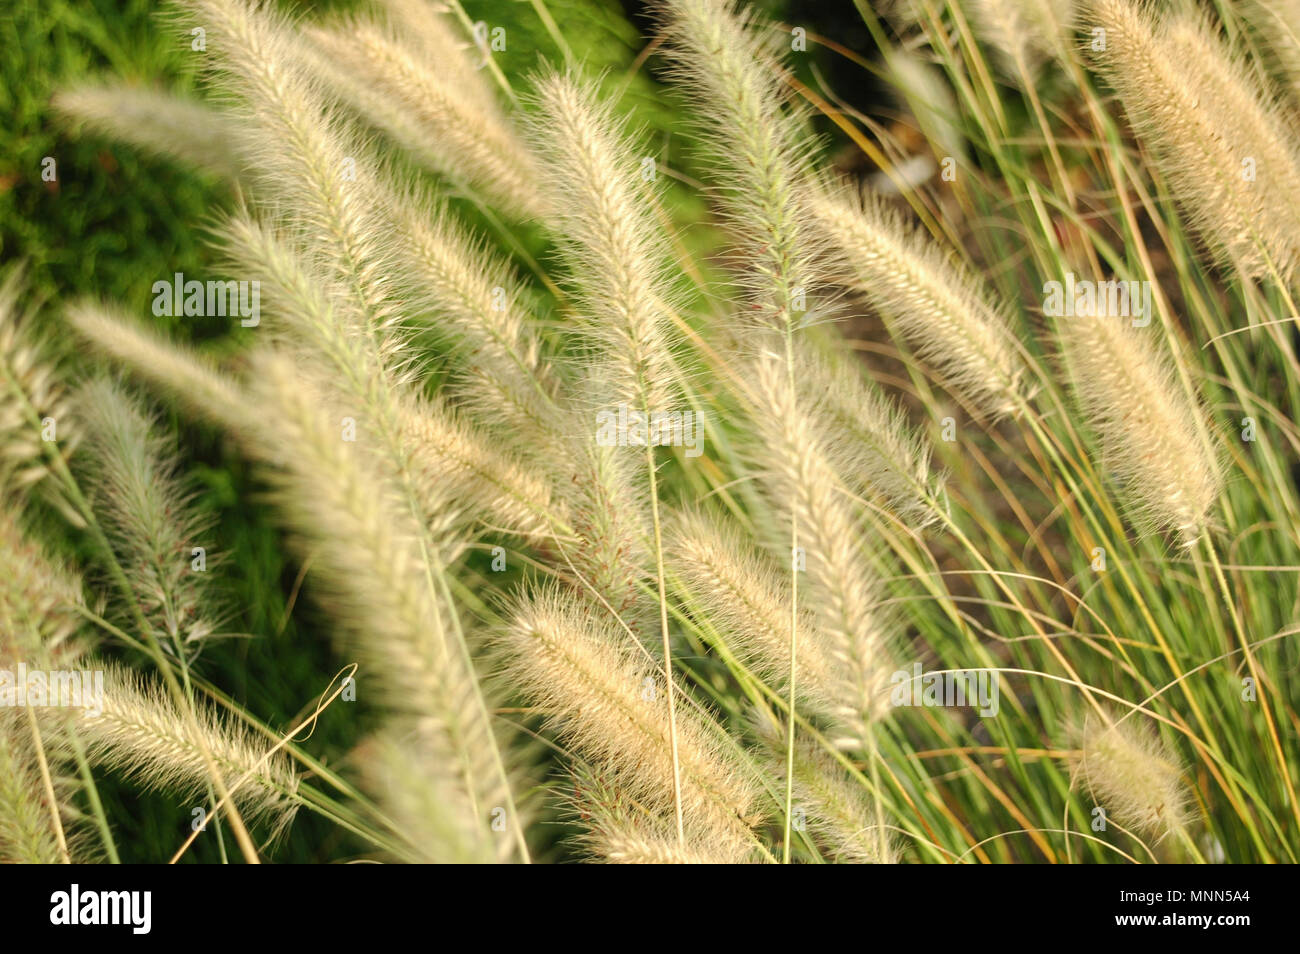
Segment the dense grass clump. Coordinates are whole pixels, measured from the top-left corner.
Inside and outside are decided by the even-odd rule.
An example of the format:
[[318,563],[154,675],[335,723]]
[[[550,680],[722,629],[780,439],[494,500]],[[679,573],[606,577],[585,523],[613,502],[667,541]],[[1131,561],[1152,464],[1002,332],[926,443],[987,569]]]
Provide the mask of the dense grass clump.
[[[604,64],[537,3],[533,35],[495,7],[480,21],[458,1],[383,0],[307,17],[259,0],[179,0],[155,29],[192,41],[193,90],[76,78],[51,101],[67,127],[118,139],[204,188],[186,227],[208,239],[188,278],[215,278],[172,297],[182,255],[160,254],[148,309],[136,274],[81,295],[42,260],[0,289],[0,667],[98,673],[103,691],[70,704],[0,708],[0,857],[6,860],[281,859],[507,862],[581,859],[623,863],[1297,861],[1295,625],[1300,558],[1293,206],[1300,159],[1288,61],[1268,41],[1285,5],[1222,5],[1221,21],[1180,2],[1158,12],[1131,0],[853,4],[869,42],[860,51],[723,0],[656,0],[645,57]],[[869,116],[845,104],[808,63],[809,48],[878,76],[890,101]],[[158,327],[148,311],[214,322],[217,344]],[[158,825],[141,840],[121,801],[138,788]],[[519,66],[520,45],[551,60]]]

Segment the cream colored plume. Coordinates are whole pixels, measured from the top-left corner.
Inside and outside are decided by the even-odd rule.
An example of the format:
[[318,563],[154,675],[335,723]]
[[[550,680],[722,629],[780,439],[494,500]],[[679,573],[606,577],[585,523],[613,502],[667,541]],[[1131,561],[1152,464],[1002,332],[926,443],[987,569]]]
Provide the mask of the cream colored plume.
[[1078,734],[1081,751],[1076,763],[1076,770],[1088,792],[1103,805],[1116,822],[1140,835],[1163,837],[1184,829],[1188,822],[1187,806],[1190,799],[1182,780],[1183,770],[1178,758],[1148,725],[1135,721],[1141,716],[1136,714],[1119,721],[1090,712]]
[[1154,328],[1134,328],[1128,319],[1087,314],[1058,320],[1058,335],[1069,377],[1086,420],[1095,431],[1100,444],[1103,468],[1111,475],[1139,531],[1170,530],[1184,547],[1192,547],[1207,529],[1222,485],[1220,464],[1202,436],[1206,426],[1201,408],[1187,402],[1165,355],[1154,339]]
[[[485,194],[496,206],[530,218],[542,218],[549,209],[536,190],[537,167],[487,86],[487,75],[456,40],[453,26],[437,6],[428,3],[422,15],[414,9],[419,4],[395,3],[397,28],[376,20],[359,19],[334,27],[311,27],[305,32],[318,54],[315,61],[339,91],[370,118],[381,123],[394,138],[430,168]],[[421,22],[421,29],[414,35],[408,30],[413,19]]]
[[793,520],[801,553],[782,553],[782,559],[800,560],[805,566],[806,598],[825,641],[827,659],[822,668],[828,675],[837,744],[849,749],[863,748],[869,740],[871,723],[884,716],[888,708],[887,679],[894,668],[888,647],[889,618],[881,605],[883,590],[872,568],[870,541],[855,511],[852,499],[832,467],[812,425],[810,411],[788,379],[782,359],[764,354],[746,372],[753,382],[750,411],[756,434],[755,458],[763,470],[769,501],[784,522]]
[[1247,278],[1277,277],[1290,283],[1300,259],[1300,207],[1290,198],[1300,194],[1300,152],[1294,128],[1214,29],[1197,14],[1156,15],[1150,6],[1126,0],[1091,0],[1091,23],[1105,31],[1105,50],[1090,50],[1091,61],[1118,93],[1139,140],[1151,152],[1183,214],[1225,267],[1235,267]]
[[196,705],[193,718],[182,712],[162,689],[149,686],[141,677],[120,667],[100,663],[104,671],[102,712],[76,710],[71,727],[86,744],[90,760],[140,781],[147,788],[158,788],[196,799],[199,805],[210,777],[202,750],[209,752],[245,819],[267,818],[277,831],[287,825],[296,811],[298,778],[284,752],[270,754],[273,743],[231,723],[213,710]]
[[102,84],[81,84],[57,92],[52,104],[56,110],[77,124],[165,158],[177,160],[229,180],[236,180],[245,169],[232,145],[236,132],[227,113],[198,99],[122,83]]
[[[544,591],[521,600],[496,644],[505,678],[534,705],[547,714],[558,734],[622,793],[660,819],[671,818],[674,810],[674,774],[670,748],[667,698],[660,669],[618,626],[590,612],[580,601],[555,591]],[[754,846],[753,826],[758,820],[758,797],[753,778],[717,736],[707,717],[679,704],[676,722],[686,844],[704,842],[731,861],[747,859]]]
[[923,359],[933,363],[943,375],[948,388],[992,416],[1011,414],[1020,409],[1028,395],[1027,372],[1004,307],[994,301],[967,270],[951,263],[938,247],[876,198],[852,196],[848,191],[820,193],[814,207],[818,221],[829,232],[843,276],[888,318],[890,329],[904,337]]

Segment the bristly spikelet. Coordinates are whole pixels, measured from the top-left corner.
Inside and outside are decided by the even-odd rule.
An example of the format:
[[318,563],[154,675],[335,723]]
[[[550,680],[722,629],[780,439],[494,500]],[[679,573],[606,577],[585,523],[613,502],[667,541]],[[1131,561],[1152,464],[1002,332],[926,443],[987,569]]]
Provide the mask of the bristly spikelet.
[[[685,590],[687,606],[719,632],[729,649],[750,664],[769,686],[784,692],[790,677],[791,595],[788,574],[714,515],[703,511],[690,511],[671,519],[665,551]],[[831,690],[834,679],[828,671],[832,661],[807,609],[798,615],[796,690],[801,713],[832,716],[836,707]]]
[[17,662],[40,660],[42,665],[52,662],[69,668],[81,654],[82,649],[73,638],[81,618],[76,610],[84,603],[80,582],[22,533],[16,514],[7,507],[0,507],[0,669],[12,669]]
[[[564,517],[561,502],[553,500],[549,483],[525,466],[498,450],[485,434],[472,427],[452,411],[434,400],[406,401],[399,411],[403,442],[409,454],[411,467],[418,471],[425,484],[435,486],[446,502],[456,505],[468,513],[478,514],[491,529],[518,534],[534,540],[546,538]],[[439,516],[431,507],[430,517]]]
[[[260,435],[257,451],[276,487],[275,498],[304,553],[310,553],[323,583],[316,592],[363,661],[363,671],[389,711],[414,719],[436,746],[409,755],[447,765],[470,804],[503,808],[510,832],[516,829],[512,796],[496,738],[467,647],[456,628],[455,611],[438,580],[444,569],[438,558],[456,548],[455,514],[443,514],[437,527],[421,522],[393,465],[385,456],[366,452],[363,442],[341,440],[337,416],[326,396],[282,357],[264,354],[257,363],[258,394],[278,424],[272,433]],[[490,839],[490,819],[484,810],[471,819]],[[504,858],[516,843],[508,836],[494,842]]]
[[[12,701],[0,708],[0,863],[54,863],[66,860],[65,848],[82,861],[72,797],[76,786],[67,775],[69,753],[63,720],[33,720],[28,716],[52,710],[14,708]],[[76,638],[83,599],[80,584],[21,532],[15,513],[0,506],[0,670],[7,672],[6,689],[11,691],[16,685],[13,674],[20,664],[37,671],[78,669],[86,647]]]
[[678,840],[670,820],[647,812],[645,808],[592,770],[580,765],[574,768],[572,793],[566,796],[575,823],[585,829],[578,839],[583,848],[597,860],[613,864],[725,864],[736,860],[701,838],[695,837],[683,844]]
[[[880,830],[882,820],[863,786],[849,778],[844,769],[820,746],[805,743],[795,754],[794,789],[796,803],[801,809],[806,827],[822,845],[833,862],[858,864],[893,864],[898,862],[897,851],[889,832]],[[783,778],[784,763],[779,763],[778,778]]]
[[363,742],[352,755],[359,766],[363,782],[392,821],[395,834],[401,838],[410,854],[402,859],[420,863],[491,863],[497,859],[494,843],[503,836],[485,829],[476,816],[476,808],[456,776],[455,755],[444,750],[445,738],[430,725],[416,720],[394,719],[377,735]]
[[[85,469],[94,498],[93,504],[146,620],[155,627],[161,646],[192,658],[215,629],[207,575],[217,557],[208,534],[210,526],[200,518],[178,477],[179,461],[168,449],[155,419],[117,385],[103,377],[85,384],[76,397],[87,435]],[[194,547],[203,548],[203,568],[194,568]]]
[[455,219],[448,207],[417,195],[401,196],[390,214],[406,238],[399,252],[406,266],[401,276],[416,311],[410,324],[426,327],[442,342],[451,343],[459,359],[458,380],[465,409],[481,422],[498,421],[493,432],[525,457],[542,458],[560,430],[555,401],[558,382],[531,321],[524,291],[509,264]]
[[441,80],[455,87],[457,96],[467,108],[482,109],[493,115],[500,108],[499,91],[492,82],[484,59],[492,50],[483,48],[488,37],[476,35],[472,42],[458,23],[451,5],[443,0],[379,0],[378,5],[395,31],[428,64],[448,64],[439,70]]
[[305,552],[319,553],[319,570],[336,586],[321,589],[337,622],[352,635],[365,638],[357,645],[373,656],[374,673],[400,711],[412,706],[415,713],[446,698],[441,661],[452,659],[446,611],[439,594],[424,578],[422,549],[440,555],[448,551],[455,519],[444,507],[428,507],[441,515],[438,524],[427,524],[411,509],[387,456],[366,453],[367,433],[359,428],[356,441],[344,440],[334,406],[314,381],[303,382],[297,369],[281,355],[261,354],[258,390],[264,406],[278,411],[276,432],[258,435],[259,455],[270,467],[285,520],[301,536]]
[[0,864],[59,864],[65,860],[55,819],[48,803],[48,796],[35,747],[30,722],[25,711],[4,706],[0,711]]
[[334,28],[309,27],[306,32],[319,54],[321,68],[346,98],[379,123],[429,168],[486,194],[497,206],[531,218],[541,218],[548,210],[532,186],[538,170],[487,87],[476,63],[456,43],[442,11],[429,4],[423,17],[423,29],[415,44],[406,39],[413,10],[396,17],[397,27],[376,20],[356,19]]
[[150,788],[160,788],[191,797],[207,790],[205,784],[210,778],[202,750],[207,749],[231,791],[242,816],[248,819],[267,818],[278,833],[289,824],[297,808],[298,778],[283,751],[267,757],[274,743],[252,736],[246,729],[229,724],[213,711],[196,705],[193,720],[183,713],[163,690],[147,686],[138,675],[114,666],[105,666],[102,711],[75,709],[71,727],[86,744],[89,757],[94,762],[138,780]]
[[312,365],[325,391],[336,391],[364,426],[376,431],[395,468],[404,473],[430,519],[439,519],[439,510],[451,500],[469,510],[483,513],[488,524],[533,537],[548,529],[553,512],[548,485],[509,455],[492,447],[486,436],[460,419],[438,399],[415,399],[406,380],[413,375],[405,366],[406,336],[400,330],[368,331],[363,317],[345,294],[332,294],[328,278],[311,269],[310,258],[289,248],[278,236],[246,216],[236,215],[222,229],[229,254],[249,273],[260,275],[266,286],[268,310],[273,318],[269,330],[289,346],[309,345],[302,357],[304,365]]
[[883,591],[869,564],[868,541],[850,505],[850,498],[818,442],[810,421],[813,413],[801,401],[782,370],[783,362],[771,356],[762,356],[753,367],[752,415],[758,444],[754,455],[763,469],[771,505],[786,521],[793,520],[806,563],[807,596],[830,657],[824,668],[830,677],[838,744],[849,749],[863,748],[868,740],[871,724],[888,710],[887,675],[893,671],[887,644],[888,618],[879,605]]
[[[638,635],[650,635],[650,608],[641,588],[651,579],[649,546],[648,489],[643,456],[633,448],[604,445],[597,440],[595,412],[582,400],[567,409],[569,422],[562,459],[569,470],[561,476],[558,490],[578,540],[561,551],[561,562],[566,576],[575,571],[582,579],[574,581],[573,591],[598,606],[606,606]],[[598,383],[592,376],[578,379],[575,394],[598,391]]]
[[[548,714],[557,733],[623,793],[663,819],[672,816],[674,804],[674,775],[670,748],[667,697],[660,674],[661,670],[613,623],[591,614],[582,603],[555,591],[544,591],[520,601],[497,645],[504,675],[532,704]],[[715,735],[707,717],[680,705],[677,712],[677,742],[681,774],[683,821],[688,842],[702,841],[733,860],[742,860],[752,851],[757,800],[755,781]]]
[[1058,322],[1058,332],[1066,368],[1085,418],[1097,433],[1104,467],[1113,477],[1139,531],[1172,530],[1185,548],[1193,546],[1208,527],[1222,484],[1220,465],[1202,437],[1205,425],[1201,409],[1188,403],[1166,358],[1152,341],[1149,332],[1131,326],[1125,318],[1081,315]]
[[598,355],[611,401],[639,411],[666,411],[673,397],[668,332],[669,291],[665,268],[668,256],[653,210],[654,200],[642,179],[640,161],[608,105],[598,99],[594,86],[554,73],[538,82],[536,115],[530,134],[541,158],[566,259],[573,279],[591,350]]
[[57,93],[52,104],[54,109],[76,124],[171,160],[177,160],[226,179],[235,180],[245,171],[231,144],[234,134],[227,114],[198,100],[156,90],[144,89],[122,83],[108,85],[85,84],[64,89]]
[[292,229],[268,227],[241,212],[224,220],[219,229],[221,245],[232,265],[244,274],[256,276],[266,300],[264,311],[273,319],[268,330],[286,346],[302,348],[297,355],[308,362],[324,366],[340,392],[353,395],[376,419],[390,412],[391,391],[412,378],[406,367],[404,348],[405,336],[395,321],[376,326],[370,322],[361,297],[336,277],[313,249],[291,242]]
[[930,465],[931,448],[923,433],[910,427],[904,411],[863,374],[863,368],[855,358],[816,355],[809,349],[800,349],[794,372],[801,400],[816,412],[809,415],[830,463],[848,487],[867,496],[874,496],[888,511],[910,527],[921,529],[937,518],[933,503],[942,490],[942,477],[932,473]]
[[1240,13],[1255,34],[1257,42],[1265,49],[1264,65],[1277,75],[1283,86],[1287,88],[1293,108],[1300,97],[1300,0],[1246,0],[1240,6]]
[[[502,106],[498,90],[491,80],[493,70],[484,68],[494,52],[487,48],[487,37],[475,37],[473,42],[466,36],[449,4],[436,0],[381,0],[381,6],[393,31],[419,63],[438,64],[437,79],[448,87],[451,104],[459,110],[456,119],[470,113],[469,130],[480,136],[482,142],[465,155],[453,157],[462,173],[471,177],[486,175],[487,170],[473,167],[478,148],[494,151],[507,170],[491,191],[506,209],[518,208],[524,214],[542,222],[552,209],[534,186],[538,173],[533,159]],[[465,123],[459,129],[447,130],[449,136],[464,135]],[[512,191],[522,183],[523,191]]]
[[710,858],[696,849],[680,847],[672,838],[661,835],[648,835],[620,832],[608,832],[601,835],[598,850],[610,863],[623,864],[714,864],[727,863],[724,859]]
[[1149,5],[1128,0],[1091,0],[1091,24],[1105,30],[1105,49],[1090,52],[1091,61],[1118,93],[1139,140],[1148,147],[1189,222],[1213,250],[1220,265],[1236,268],[1246,278],[1270,277],[1275,271],[1283,282],[1290,282],[1300,261],[1300,207],[1288,198],[1300,194],[1300,152],[1291,124],[1208,24],[1194,15],[1156,17]]
[[675,76],[698,102],[699,112],[709,117],[709,137],[729,218],[744,239],[741,284],[750,293],[752,314],[760,323],[787,332],[805,317],[800,303],[816,296],[822,275],[818,263],[822,240],[806,205],[807,187],[816,174],[811,159],[812,141],[801,114],[786,108],[785,74],[775,32],[759,33],[729,0],[664,0],[660,5],[669,56],[673,59]]
[[48,474],[45,452],[50,446],[46,438],[60,442],[54,445],[66,456],[73,445],[68,400],[53,363],[47,357],[45,344],[33,334],[32,319],[21,314],[19,305],[20,273],[10,273],[0,285],[0,489],[6,496],[18,493]]
[[361,431],[372,435],[410,496],[409,504],[426,513],[431,520],[440,521],[449,496],[429,467],[430,449],[426,440],[417,460],[405,442],[414,429],[426,427],[414,405],[404,331],[395,327],[377,328],[370,324],[355,295],[349,295],[322,271],[308,252],[292,247],[280,236],[244,215],[230,217],[222,230],[228,253],[244,269],[261,277],[267,291],[268,331],[287,349],[299,356],[299,374],[312,380],[312,385],[338,402],[340,414]]
[[[809,737],[801,737],[795,741],[793,765],[792,811],[832,862],[860,864],[893,864],[900,860],[891,833],[880,828],[883,819],[864,786],[850,776],[831,754]],[[769,718],[761,715],[753,720],[754,729],[766,748],[767,763],[774,778],[784,784],[787,772],[787,740],[784,730]]]
[[1090,795],[1099,801],[1119,824],[1139,834],[1163,837],[1184,829],[1188,823],[1187,806],[1190,797],[1181,780],[1182,769],[1177,755],[1168,748],[1153,729],[1137,721],[1137,714],[1118,721],[1089,712],[1077,734],[1080,751],[1075,769]]
[[250,405],[243,391],[232,377],[186,346],[172,342],[145,328],[116,309],[112,310],[87,302],[80,302],[69,308],[68,319],[73,328],[102,354],[114,360],[154,386],[198,418],[228,430],[234,437],[241,438],[255,431],[262,419],[260,413]]
[[817,220],[827,229],[844,277],[887,317],[891,328],[908,340],[922,358],[935,364],[946,378],[949,390],[993,416],[1012,414],[1021,408],[1029,393],[1028,374],[1003,308],[992,301],[972,276],[949,261],[941,251],[878,198],[853,196],[846,191],[820,194],[814,204]]
[[369,328],[382,329],[392,321],[394,308],[385,277],[392,266],[392,231],[375,211],[380,207],[375,162],[324,95],[301,54],[298,39],[283,16],[266,3],[241,0],[184,0],[184,5],[207,32],[220,90],[234,95],[231,107],[240,155],[247,162],[258,200],[275,205],[312,243],[324,259],[333,280],[353,297]]
[[[0,706],[0,863],[56,863],[66,860],[64,846],[81,861],[72,801],[73,785],[66,776],[68,757],[65,731],[61,724],[35,725],[27,712],[10,704]],[[0,669],[9,673],[6,689],[14,688],[13,674],[20,663],[41,671],[77,668],[84,648],[74,636],[81,618],[77,611],[83,600],[79,583],[22,533],[15,514],[0,506]]]

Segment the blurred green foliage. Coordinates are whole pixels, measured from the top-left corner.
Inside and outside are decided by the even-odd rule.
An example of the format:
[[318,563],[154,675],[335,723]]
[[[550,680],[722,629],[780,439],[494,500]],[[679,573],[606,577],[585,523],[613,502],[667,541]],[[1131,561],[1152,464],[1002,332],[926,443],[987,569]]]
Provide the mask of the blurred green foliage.
[[[128,304],[145,301],[153,277],[187,267],[197,271],[203,255],[200,233],[194,228],[222,194],[219,184],[98,139],[73,139],[57,121],[50,107],[51,96],[64,84],[108,73],[131,82],[191,89],[196,67],[153,15],[158,6],[148,0],[85,0],[81,2],[17,2],[0,21],[0,116],[0,262],[26,261],[30,286],[45,298],[76,293],[103,295]],[[56,162],[56,181],[42,182],[42,161],[49,156]]]

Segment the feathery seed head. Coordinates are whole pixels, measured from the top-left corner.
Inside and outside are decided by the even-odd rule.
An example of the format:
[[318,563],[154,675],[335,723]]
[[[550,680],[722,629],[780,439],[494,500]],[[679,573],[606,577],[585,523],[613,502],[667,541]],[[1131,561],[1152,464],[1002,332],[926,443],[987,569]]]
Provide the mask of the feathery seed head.
[[21,492],[46,476],[49,468],[44,456],[53,447],[66,457],[75,445],[76,434],[71,425],[70,406],[54,364],[49,360],[45,343],[34,334],[33,316],[22,314],[19,303],[20,273],[13,271],[0,284],[0,490],[7,495]]
[[666,278],[666,245],[653,215],[654,199],[641,175],[641,163],[609,105],[600,101],[593,86],[560,74],[550,74],[537,83],[537,113],[531,124],[531,137],[542,160],[565,255],[573,279],[591,350],[602,355],[612,400],[642,411],[666,411],[672,399],[672,364],[667,327],[671,296]]
[[452,521],[444,514],[442,526],[427,527],[417,523],[387,457],[365,454],[364,440],[343,440],[339,408],[280,355],[257,355],[257,393],[277,424],[274,438],[268,434],[259,450],[279,488],[276,497],[289,524],[303,539],[305,552],[315,552],[318,568],[335,585],[321,589],[337,621],[356,637],[397,708],[420,710],[439,697],[434,691],[441,683],[440,662],[450,658],[444,604],[422,581],[421,540],[427,541],[436,555],[449,551]]
[[[93,503],[147,621],[154,626],[163,647],[195,655],[214,628],[206,580],[217,553],[211,552],[210,525],[198,516],[178,476],[179,461],[169,450],[154,418],[117,385],[104,377],[89,382],[77,393],[78,405],[87,433],[85,470],[94,496]],[[195,547],[202,548],[202,570],[195,569]]]
[[573,771],[573,789],[564,797],[570,811],[584,829],[580,839],[582,846],[597,860],[613,864],[720,864],[733,863],[738,859],[721,851],[694,833],[684,844],[679,841],[670,819],[649,812],[610,783],[617,779],[606,779],[588,767],[578,766]]
[[245,170],[232,144],[237,134],[227,113],[197,100],[174,94],[116,83],[103,85],[82,84],[63,89],[56,94],[52,104],[55,110],[77,125],[84,125],[96,133],[109,136],[168,159],[175,159],[229,180],[237,180]]
[[[832,755],[810,738],[798,737],[795,743],[793,769],[793,805],[802,824],[833,862],[858,864],[893,864],[899,862],[897,848],[889,832],[879,829],[882,819],[866,789],[859,781],[850,777]],[[755,718],[752,723],[765,749],[766,761],[774,777],[784,783],[787,775],[787,738],[781,727],[769,718]]]
[[390,211],[406,240],[402,245],[404,289],[417,309],[425,311],[411,322],[429,327],[440,341],[451,343],[462,363],[459,373],[466,409],[481,420],[501,420],[494,432],[524,456],[536,456],[537,447],[551,445],[560,428],[555,402],[558,383],[532,324],[524,288],[518,283],[509,264],[460,224],[444,204],[433,202],[418,193],[400,197]]
[[810,187],[818,175],[812,161],[813,140],[802,114],[787,107],[786,73],[773,30],[763,35],[730,0],[661,0],[661,17],[676,78],[698,102],[700,112],[712,118],[709,130],[727,214],[744,241],[741,283],[761,324],[787,333],[804,320],[807,301],[818,296],[824,275],[819,265],[824,242],[809,210]]
[[815,202],[816,216],[834,242],[839,269],[889,320],[890,326],[908,340],[922,358],[935,364],[946,377],[949,389],[993,417],[1016,413],[1029,395],[1028,374],[1003,308],[992,302],[968,272],[950,263],[936,247],[879,199],[868,196],[855,197],[846,190],[839,193],[821,193]]
[[1139,140],[1148,147],[1190,223],[1212,249],[1221,265],[1235,267],[1247,279],[1278,275],[1283,282],[1290,282],[1300,261],[1300,208],[1290,198],[1300,194],[1300,147],[1288,121],[1214,31],[1199,15],[1155,15],[1150,5],[1129,0],[1091,0],[1091,22],[1105,31],[1105,50],[1088,51],[1093,62],[1120,97]]
[[332,28],[310,27],[304,31],[313,49],[315,63],[343,97],[380,125],[432,170],[486,194],[497,206],[529,218],[543,218],[550,209],[533,188],[537,173],[535,165],[472,59],[455,40],[445,16],[429,4],[413,43],[409,38],[409,23],[418,16],[408,3],[394,5],[394,26],[375,19],[356,19]]
[[81,618],[76,611],[84,602],[79,581],[22,533],[16,513],[6,507],[0,507],[0,668],[11,668],[16,662],[39,660],[71,665],[81,654],[81,649],[73,639]]
[[1116,721],[1108,716],[1104,719],[1090,712],[1077,732],[1081,753],[1077,760],[1077,770],[1090,794],[1105,806],[1118,823],[1140,834],[1165,836],[1185,828],[1189,821],[1187,813],[1188,795],[1181,781],[1182,768],[1177,757],[1152,729],[1136,721],[1136,715]]
[[67,318],[74,329],[100,352],[156,386],[199,418],[226,429],[239,439],[247,438],[263,426],[264,418],[251,405],[235,380],[187,347],[166,340],[115,309],[111,310],[88,302],[79,302],[70,307]]
[[1058,320],[1058,333],[1066,368],[1083,413],[1098,435],[1104,468],[1116,477],[1119,491],[1140,531],[1172,530],[1184,547],[1192,547],[1206,530],[1222,485],[1221,466],[1201,437],[1205,424],[1201,408],[1186,401],[1168,362],[1151,339],[1150,329],[1135,328],[1119,318],[1087,314]]
[[196,705],[193,719],[177,709],[173,700],[159,688],[148,686],[139,676],[119,667],[105,665],[102,713],[76,709],[72,729],[85,741],[90,759],[140,781],[148,787],[169,790],[188,797],[203,793],[210,778],[202,752],[205,747],[218,767],[242,815],[248,819],[268,818],[278,834],[288,825],[297,809],[296,793],[299,780],[283,751],[267,757],[273,743],[252,737],[244,728],[232,726],[210,709]]
[[1255,34],[1263,52],[1262,58],[1269,71],[1280,76],[1289,91],[1293,107],[1300,93],[1300,3],[1295,0],[1245,0],[1239,6],[1240,14]]
[[784,360],[770,354],[758,358],[751,373],[754,384],[752,415],[757,439],[756,459],[764,473],[770,501],[785,527],[793,520],[799,547],[806,562],[809,602],[825,639],[840,743],[851,749],[864,745],[871,722],[888,714],[888,674],[894,670],[887,647],[888,616],[880,607],[881,587],[870,565],[868,537],[850,505],[851,497],[834,471],[810,421],[810,412],[789,380]]
[[[446,749],[446,736],[424,720],[396,719],[354,751],[366,789],[372,792],[394,824],[394,829],[410,849],[409,860],[421,863],[490,863],[498,860],[498,849],[509,840],[486,827],[456,775],[456,754]],[[482,806],[477,810],[488,813],[503,806]]]
[[[91,857],[82,817],[73,798],[77,785],[68,771],[71,752],[64,734],[39,727],[34,731],[27,712],[17,707],[0,707],[0,864],[59,864],[70,860],[77,863],[99,860]],[[42,762],[48,771],[56,805],[52,808],[45,783]]]
[[266,3],[241,0],[185,0],[195,20],[202,20],[215,54],[211,59],[218,89],[230,95],[237,148],[250,169],[254,192],[260,201],[276,208],[312,245],[335,281],[349,292],[371,326],[383,327],[390,321],[395,304],[390,300],[384,276],[391,270],[394,237],[379,212],[382,194],[375,169],[379,164],[323,90],[288,19]]
[[877,498],[893,514],[912,528],[923,528],[937,518],[932,502],[942,493],[943,477],[932,473],[930,464],[931,448],[923,433],[911,427],[902,409],[865,376],[857,359],[818,355],[809,348],[797,349],[794,373],[801,403],[808,407],[808,415],[831,466],[848,488]]
[[[582,400],[574,400],[566,410],[569,420],[564,458],[571,470],[561,480],[561,494],[578,541],[564,556],[586,583],[576,582],[575,591],[585,594],[594,589],[597,604],[603,602],[635,632],[649,635],[651,615],[642,588],[650,578],[650,541],[649,496],[644,457],[633,448],[600,444],[593,422],[595,411]],[[602,385],[594,368],[578,379],[574,394],[600,394]]]
[[564,516],[561,502],[553,500],[550,484],[535,472],[495,447],[486,435],[447,408],[431,400],[405,403],[399,413],[403,438],[412,463],[428,486],[437,487],[448,503],[468,513],[480,513],[487,526],[536,540],[548,537]]
[[[608,778],[618,778],[617,788],[665,819],[673,812],[674,788],[666,695],[661,675],[631,643],[625,633],[572,598],[550,589],[522,599],[497,646],[506,677],[537,707],[548,714],[560,735]],[[753,780],[715,736],[705,718],[679,704],[676,721],[684,822],[689,839],[697,838],[734,857],[746,856],[752,845],[751,821],[758,801]]]
[[[422,521],[392,461],[385,455],[367,454],[360,442],[341,439],[337,406],[281,356],[270,354],[257,356],[257,393],[279,427],[258,449],[276,487],[276,498],[291,528],[325,581],[318,594],[344,631],[389,711],[415,720],[421,737],[429,737],[430,747],[408,755],[455,765],[447,770],[469,803],[513,809],[508,780],[499,760],[497,739],[478,688],[476,672],[453,624],[454,607],[437,582],[450,555],[458,548],[455,514],[440,513],[436,526]],[[487,829],[493,819],[485,815],[473,817],[474,824]],[[509,838],[497,842],[505,852],[514,846]]]
[[[688,595],[688,605],[721,634],[730,649],[746,660],[774,688],[784,692],[790,677],[791,595],[788,574],[714,515],[701,510],[679,513],[669,524],[667,554]],[[834,712],[830,655],[807,609],[798,615],[796,690],[801,711],[828,717]]]

